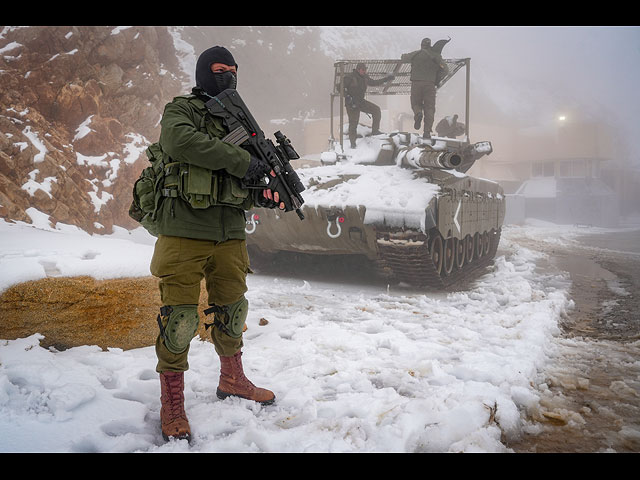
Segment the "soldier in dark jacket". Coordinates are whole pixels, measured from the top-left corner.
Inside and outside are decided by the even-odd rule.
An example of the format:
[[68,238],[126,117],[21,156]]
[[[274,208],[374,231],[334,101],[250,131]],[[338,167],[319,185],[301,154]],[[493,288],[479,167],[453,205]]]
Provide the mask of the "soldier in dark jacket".
[[454,138],[465,133],[465,124],[458,121],[458,114],[454,114],[453,116],[447,116],[442,119],[436,126],[436,131],[439,137],[443,137]]
[[[275,397],[272,391],[256,387],[245,377],[241,361],[243,329],[248,309],[246,276],[250,268],[245,239],[245,212],[255,203],[262,207],[260,198],[252,196],[242,183],[252,183],[270,172],[270,167],[240,147],[219,140],[228,133],[220,118],[209,116],[204,102],[223,91],[236,86],[237,66],[232,54],[223,47],[216,46],[204,51],[198,59],[196,67],[196,86],[190,95],[177,97],[166,105],[161,122],[159,149],[155,154],[161,157],[166,171],[162,199],[157,212],[158,238],[150,265],[151,273],[158,278],[162,306],[158,320],[160,331],[156,343],[157,364],[161,385],[161,427],[164,438],[190,438],[190,428],[184,409],[184,373],[188,368],[187,360],[190,342],[195,335],[199,324],[198,306],[201,280],[205,279],[209,303],[215,319],[210,330],[215,349],[220,358],[220,379],[217,391],[217,397],[238,396],[266,404],[273,402]],[[265,190],[265,196],[277,201],[275,194]]]
[[345,101],[345,105],[349,121],[349,138],[351,148],[356,148],[357,127],[359,122],[360,112],[364,112],[372,115],[372,135],[376,135],[380,133],[379,129],[381,117],[381,112],[379,107],[373,103],[366,100],[365,98],[367,86],[376,86],[391,80],[395,77],[390,75],[377,80],[373,79],[366,74],[367,69],[365,64],[358,63],[355,70],[344,77]]
[[414,128],[419,129],[424,115],[424,138],[430,138],[433,125],[435,112],[436,86],[439,80],[447,68],[440,53],[431,48],[431,40],[428,38],[424,38],[421,43],[421,49],[401,56],[401,62],[406,63],[411,63],[411,92],[410,96],[411,106],[414,113]]

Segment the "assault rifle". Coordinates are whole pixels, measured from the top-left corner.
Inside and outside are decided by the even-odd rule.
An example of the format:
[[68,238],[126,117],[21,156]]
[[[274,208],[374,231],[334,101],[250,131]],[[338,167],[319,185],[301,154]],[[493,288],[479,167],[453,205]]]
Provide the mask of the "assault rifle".
[[301,209],[304,200],[300,194],[305,188],[289,161],[300,158],[288,139],[279,131],[274,134],[278,147],[269,139],[265,138],[264,134],[240,96],[236,89],[227,89],[205,103],[206,107],[211,115],[222,119],[229,132],[222,140],[242,147],[271,166],[276,178],[267,176],[265,181],[255,185],[244,185],[248,188],[264,190],[268,188],[279,194],[279,201],[284,203],[286,211],[295,210],[300,219],[305,219]]

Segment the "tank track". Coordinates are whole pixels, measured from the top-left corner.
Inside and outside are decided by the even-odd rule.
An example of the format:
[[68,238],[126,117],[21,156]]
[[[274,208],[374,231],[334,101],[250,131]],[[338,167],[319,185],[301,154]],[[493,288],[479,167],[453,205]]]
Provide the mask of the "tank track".
[[445,268],[439,273],[432,258],[428,242],[440,234],[436,231],[432,231],[429,236],[424,234],[414,235],[409,240],[405,234],[395,234],[387,232],[377,232],[378,257],[376,264],[378,273],[389,280],[406,283],[412,285],[437,289],[445,289],[463,284],[470,280],[477,278],[483,271],[485,267],[491,264],[497,250],[500,239],[501,229],[489,233],[489,249],[479,258],[475,258],[469,263],[465,262],[461,269],[454,264],[450,274],[445,274]]

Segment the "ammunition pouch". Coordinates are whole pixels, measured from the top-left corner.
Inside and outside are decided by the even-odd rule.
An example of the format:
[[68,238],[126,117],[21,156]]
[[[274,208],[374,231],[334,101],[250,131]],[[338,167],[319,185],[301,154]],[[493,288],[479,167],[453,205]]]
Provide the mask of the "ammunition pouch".
[[175,306],[165,306],[161,307],[157,320],[165,345],[170,352],[175,354],[179,354],[185,351],[196,334],[199,323],[199,317],[197,309],[197,305],[179,305]]
[[211,305],[209,309],[204,310],[205,316],[214,313],[214,322],[209,324],[205,324],[205,330],[212,326],[212,325],[233,338],[241,338],[248,313],[248,300],[243,296],[240,300],[232,304],[223,306]]
[[239,179],[221,170],[216,171],[190,164],[169,161],[164,168],[164,182],[161,192],[162,196],[167,197],[180,198],[189,204],[192,209],[204,209],[214,205],[222,205],[240,208],[246,210],[250,209],[253,203],[248,190],[243,188]]
[[129,216],[138,222],[153,235],[157,236],[156,226],[155,225],[157,212],[162,196],[161,188],[163,181],[163,164],[160,150],[158,144],[153,144],[147,149],[146,153],[151,165],[143,170],[138,178],[134,183],[132,195],[132,202],[129,209]]
[[[165,197],[180,198],[186,202],[194,209],[205,209],[214,205],[221,205],[235,207],[249,210],[253,205],[252,199],[247,189],[243,188],[240,179],[229,174],[224,170],[212,170],[191,164],[177,162],[165,155],[164,182],[161,195]],[[207,129],[207,122],[208,114],[204,113],[200,120],[198,128],[202,132],[210,136],[215,134]],[[200,110],[204,110],[204,103],[196,97],[189,97],[190,101]]]

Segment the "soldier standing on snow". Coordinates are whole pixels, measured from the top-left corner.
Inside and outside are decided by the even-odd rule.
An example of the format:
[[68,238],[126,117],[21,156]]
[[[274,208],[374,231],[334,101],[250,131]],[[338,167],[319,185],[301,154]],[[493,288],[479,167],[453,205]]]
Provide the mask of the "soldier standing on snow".
[[249,260],[245,239],[245,212],[255,204],[273,208],[278,199],[277,193],[265,190],[254,196],[242,185],[254,183],[270,171],[270,167],[244,149],[219,140],[228,133],[220,118],[209,116],[204,102],[228,88],[235,88],[237,79],[237,65],[232,55],[226,48],[217,46],[206,50],[199,56],[196,67],[196,86],[190,95],[177,97],[166,106],[162,117],[159,144],[165,169],[180,166],[183,184],[196,184],[201,187],[215,185],[217,192],[199,195],[197,200],[184,197],[165,183],[163,190],[167,190],[157,212],[158,237],[151,262],[151,273],[158,278],[162,304],[158,320],[160,331],[156,342],[157,366],[161,387],[161,427],[164,438],[190,439],[191,433],[184,407],[184,373],[188,368],[189,345],[199,326],[198,306],[201,280],[205,278],[210,308],[204,312],[216,315],[210,331],[214,347],[220,359],[220,374],[217,397],[237,396],[265,404],[271,404],[275,398],[274,392],[254,386],[244,375],[242,362],[243,330],[248,310],[246,276],[249,270]]

